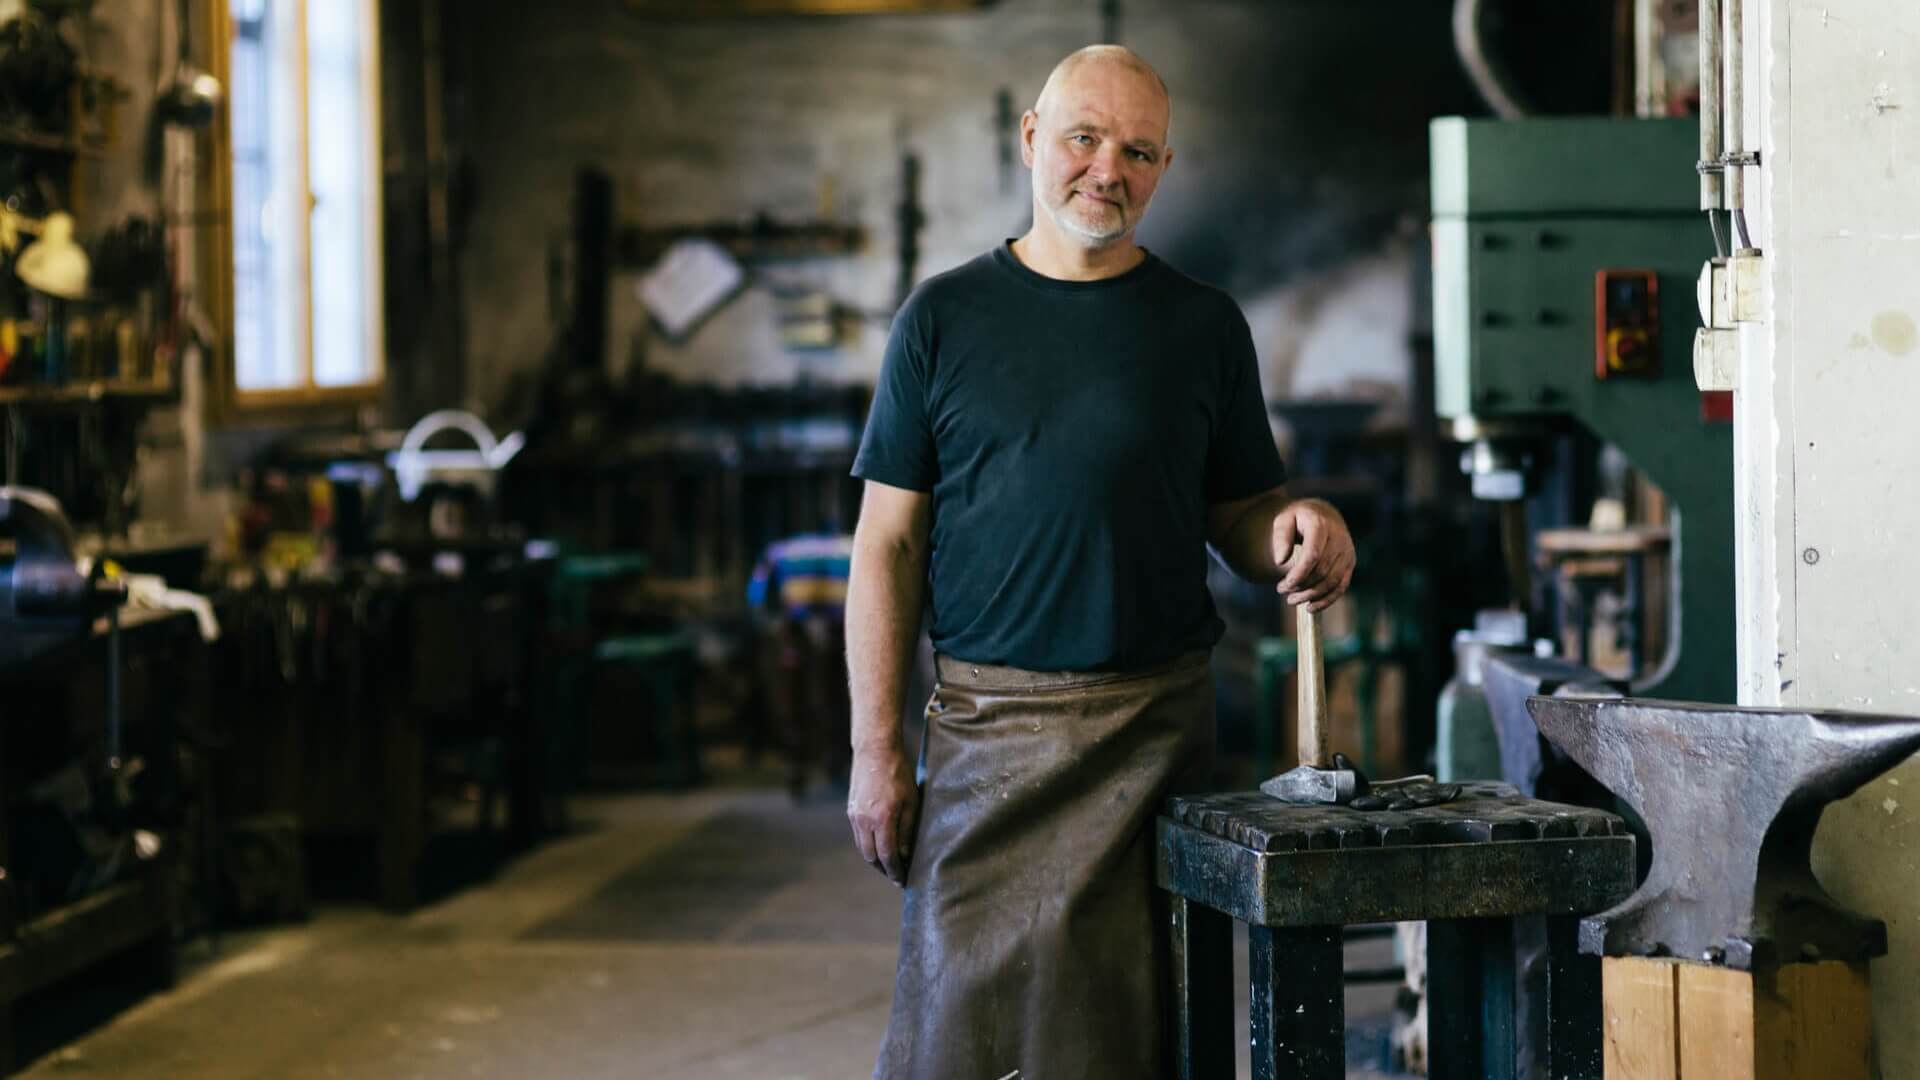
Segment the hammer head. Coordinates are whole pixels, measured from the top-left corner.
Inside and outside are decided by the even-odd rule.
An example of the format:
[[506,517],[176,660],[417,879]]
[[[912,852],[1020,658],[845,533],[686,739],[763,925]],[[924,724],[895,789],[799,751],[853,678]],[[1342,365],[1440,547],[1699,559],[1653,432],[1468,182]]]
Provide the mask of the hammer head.
[[1324,769],[1302,765],[1269,779],[1259,786],[1263,793],[1288,803],[1305,804],[1345,804],[1351,801],[1357,793],[1358,783],[1357,774],[1351,769]]

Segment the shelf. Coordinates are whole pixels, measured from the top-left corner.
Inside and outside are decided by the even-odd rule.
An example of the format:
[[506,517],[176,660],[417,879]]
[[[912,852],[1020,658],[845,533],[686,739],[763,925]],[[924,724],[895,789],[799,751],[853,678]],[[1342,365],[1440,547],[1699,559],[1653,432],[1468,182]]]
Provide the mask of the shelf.
[[169,398],[175,393],[172,382],[104,380],[93,380],[56,385],[0,386],[0,404],[26,403],[31,404],[81,404],[109,399],[158,401]]
[[12,125],[0,125],[0,146],[34,149],[77,156],[100,158],[105,156],[106,145],[104,141],[79,139],[69,136],[47,133]]
[[1662,525],[1643,525],[1614,529],[1561,528],[1542,530],[1535,535],[1535,545],[1544,556],[1583,556],[1637,554],[1666,549],[1671,545],[1672,533],[1669,527]]
[[614,255],[616,266],[629,269],[649,267],[675,243],[688,238],[710,240],[741,261],[787,260],[853,254],[865,243],[865,231],[859,226],[817,221],[786,223],[761,218],[746,222],[723,222],[657,227],[625,226],[614,231]]

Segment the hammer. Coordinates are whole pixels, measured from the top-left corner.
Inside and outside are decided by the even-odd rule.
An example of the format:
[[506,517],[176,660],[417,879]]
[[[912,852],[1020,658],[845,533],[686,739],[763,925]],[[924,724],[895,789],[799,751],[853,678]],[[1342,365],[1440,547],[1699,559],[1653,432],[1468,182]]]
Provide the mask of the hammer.
[[1314,804],[1346,804],[1358,793],[1359,775],[1343,761],[1336,763],[1330,753],[1321,634],[1318,615],[1303,604],[1297,606],[1298,766],[1263,783],[1259,790],[1284,802]]

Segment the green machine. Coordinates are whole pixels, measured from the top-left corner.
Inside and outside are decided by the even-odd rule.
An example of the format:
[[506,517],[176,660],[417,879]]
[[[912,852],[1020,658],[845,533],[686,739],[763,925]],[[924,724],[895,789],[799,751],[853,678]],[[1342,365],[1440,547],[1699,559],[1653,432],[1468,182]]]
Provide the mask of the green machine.
[[1478,497],[1516,501],[1528,494],[1526,461],[1543,436],[1572,422],[1617,448],[1669,497],[1674,531],[1667,650],[1635,684],[1636,696],[1731,703],[1735,687],[1732,436],[1728,402],[1703,398],[1693,379],[1694,283],[1714,246],[1699,210],[1698,123],[1688,119],[1553,118],[1512,121],[1441,118],[1430,126],[1436,409],[1469,448],[1465,459]]

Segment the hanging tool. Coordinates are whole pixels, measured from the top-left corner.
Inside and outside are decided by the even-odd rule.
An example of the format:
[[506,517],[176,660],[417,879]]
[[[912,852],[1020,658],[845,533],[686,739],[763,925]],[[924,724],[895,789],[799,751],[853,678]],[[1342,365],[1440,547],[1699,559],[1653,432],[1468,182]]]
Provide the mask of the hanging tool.
[[996,110],[993,128],[996,136],[999,161],[999,188],[1002,195],[1012,194],[1015,184],[1016,140],[1020,115],[1014,109],[1012,91],[1004,86],[996,94]]
[[[901,159],[901,200],[896,209],[898,275],[895,296],[896,310],[905,303],[917,281],[916,268],[920,253],[919,236],[928,220],[920,199],[921,161],[916,153],[903,148]],[[903,144],[907,133],[903,124],[900,137]]]

